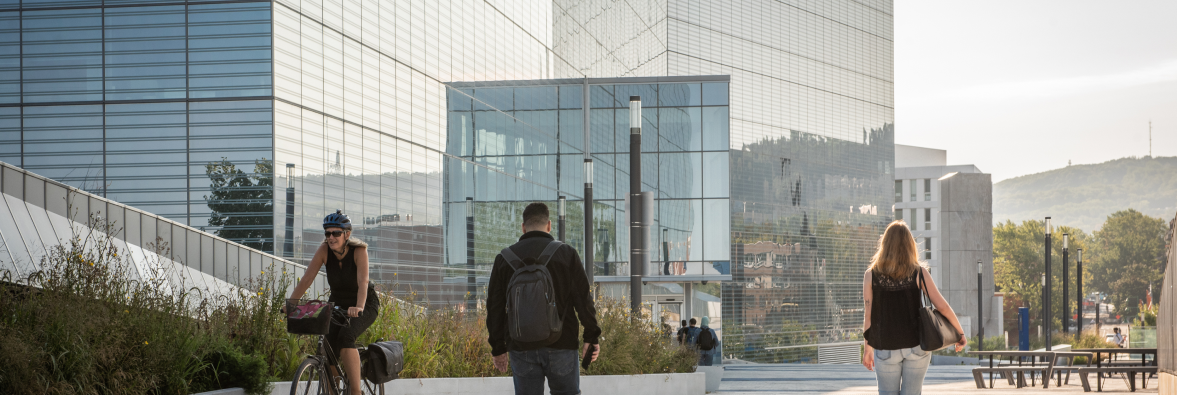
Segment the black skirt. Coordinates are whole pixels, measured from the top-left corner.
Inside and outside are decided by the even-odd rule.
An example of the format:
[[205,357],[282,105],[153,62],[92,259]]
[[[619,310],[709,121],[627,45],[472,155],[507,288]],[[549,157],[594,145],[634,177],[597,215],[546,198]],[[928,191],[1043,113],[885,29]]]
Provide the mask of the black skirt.
[[[375,321],[379,313],[380,302],[378,298],[370,295],[366,301],[364,309],[360,316],[350,318],[347,326],[336,325],[333,321],[326,339],[331,352],[338,358],[342,349],[352,349],[357,348],[356,341],[358,337],[366,331]],[[341,309],[346,307],[340,306]]]

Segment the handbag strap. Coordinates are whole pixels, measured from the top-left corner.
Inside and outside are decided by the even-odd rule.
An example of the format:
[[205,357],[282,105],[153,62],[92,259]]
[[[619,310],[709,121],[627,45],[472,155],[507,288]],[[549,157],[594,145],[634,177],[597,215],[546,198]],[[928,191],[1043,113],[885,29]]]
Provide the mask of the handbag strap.
[[923,274],[923,268],[917,268],[919,278],[917,287],[920,288],[921,294],[920,300],[921,304],[921,308],[926,307],[932,305],[927,289]]

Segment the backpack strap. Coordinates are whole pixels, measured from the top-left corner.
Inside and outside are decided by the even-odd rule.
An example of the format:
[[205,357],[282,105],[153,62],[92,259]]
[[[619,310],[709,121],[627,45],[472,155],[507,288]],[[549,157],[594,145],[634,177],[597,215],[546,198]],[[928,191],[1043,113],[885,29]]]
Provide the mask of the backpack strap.
[[[554,240],[549,243],[541,253],[539,257],[536,261],[536,263],[545,267],[552,256],[563,243],[557,240]],[[510,249],[510,247],[506,247],[500,252],[503,257],[514,270],[518,270],[525,266],[524,262],[514,253]]]
[[536,263],[545,267],[559,247],[564,244],[558,240],[554,240],[549,243],[541,253]]
[[501,254],[503,257],[514,270],[518,270],[524,266],[524,264],[520,258],[510,250],[510,247],[506,247],[501,250]]

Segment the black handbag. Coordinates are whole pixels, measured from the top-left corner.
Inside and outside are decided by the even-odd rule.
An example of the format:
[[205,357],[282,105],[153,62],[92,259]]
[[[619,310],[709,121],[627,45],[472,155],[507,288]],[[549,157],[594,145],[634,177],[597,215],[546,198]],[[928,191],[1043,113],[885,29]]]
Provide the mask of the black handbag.
[[936,351],[951,346],[957,342],[960,336],[956,333],[955,329],[941,312],[937,311],[930,301],[921,268],[919,276],[921,292],[918,326],[921,349],[925,351]]

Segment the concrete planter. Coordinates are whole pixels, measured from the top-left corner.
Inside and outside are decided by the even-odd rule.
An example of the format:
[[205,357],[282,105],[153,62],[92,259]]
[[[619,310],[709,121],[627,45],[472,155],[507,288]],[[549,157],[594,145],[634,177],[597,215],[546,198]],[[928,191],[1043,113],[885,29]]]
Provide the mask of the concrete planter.
[[[580,376],[580,391],[585,394],[614,394],[703,395],[707,385],[707,375],[701,371],[694,373],[636,375],[614,375]],[[448,395],[514,395],[513,381],[512,377],[490,377],[488,378],[457,378],[405,379],[395,380],[385,384],[385,394]],[[290,391],[290,382],[275,382],[271,395],[287,395]],[[234,388],[223,390],[203,393],[195,395],[245,395],[241,389]]]
[[706,380],[706,392],[710,393],[718,391],[724,372],[723,366],[696,366],[696,372],[701,372],[705,374]]

